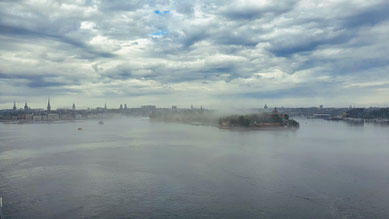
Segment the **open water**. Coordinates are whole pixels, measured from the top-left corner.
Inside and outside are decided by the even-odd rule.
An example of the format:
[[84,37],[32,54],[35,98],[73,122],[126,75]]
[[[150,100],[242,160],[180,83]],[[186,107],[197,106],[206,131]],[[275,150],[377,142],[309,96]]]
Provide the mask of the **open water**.
[[11,124],[0,123],[0,195],[3,199],[3,214],[7,218],[219,218],[389,218],[389,128],[375,125],[353,126],[343,122],[297,119],[301,126],[299,130],[267,130],[258,131],[226,130],[213,127],[157,122],[151,122],[146,118],[126,118],[106,121],[102,126],[93,121]]

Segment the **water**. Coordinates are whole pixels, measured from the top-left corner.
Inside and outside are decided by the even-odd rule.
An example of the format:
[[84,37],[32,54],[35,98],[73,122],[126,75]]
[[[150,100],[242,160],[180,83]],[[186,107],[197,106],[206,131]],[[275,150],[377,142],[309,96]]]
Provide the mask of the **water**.
[[106,120],[104,125],[98,125],[96,121],[20,124],[0,124],[0,194],[3,198],[3,213],[8,218],[195,218],[203,217],[214,218],[256,218],[260,217],[283,218],[389,218],[389,128],[367,124],[363,126],[351,126],[341,122],[331,122],[320,120],[300,120],[301,128],[296,131],[239,131],[223,130],[213,127],[154,122],[139,118]]

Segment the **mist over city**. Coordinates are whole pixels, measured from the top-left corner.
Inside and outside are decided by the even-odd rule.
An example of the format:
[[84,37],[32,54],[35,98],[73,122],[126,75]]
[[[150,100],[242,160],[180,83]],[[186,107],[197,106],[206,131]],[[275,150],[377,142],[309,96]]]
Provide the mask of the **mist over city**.
[[389,218],[389,135],[389,2],[384,0],[361,1],[271,0],[192,1],[158,0],[135,1],[113,0],[0,0],[0,219],[15,218]]

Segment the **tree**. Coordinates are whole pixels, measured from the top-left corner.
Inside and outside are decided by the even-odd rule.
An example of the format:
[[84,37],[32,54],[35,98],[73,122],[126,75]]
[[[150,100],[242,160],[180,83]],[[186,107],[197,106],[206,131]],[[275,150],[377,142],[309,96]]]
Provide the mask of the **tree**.
[[282,120],[278,114],[273,114],[272,117],[272,122],[277,123],[282,123]]
[[250,120],[248,119],[243,116],[239,116],[238,120],[238,124],[241,126],[243,126],[248,127],[250,124]]

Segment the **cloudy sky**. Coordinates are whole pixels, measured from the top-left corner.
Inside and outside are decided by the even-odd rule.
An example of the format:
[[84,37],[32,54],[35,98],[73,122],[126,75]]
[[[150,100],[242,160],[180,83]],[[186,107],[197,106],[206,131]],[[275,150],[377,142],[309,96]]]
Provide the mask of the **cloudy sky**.
[[118,107],[120,102],[134,108],[140,105],[153,104],[162,107],[174,105],[185,107],[202,105],[209,108],[234,107],[262,107],[265,103],[272,106],[350,106],[389,105],[389,2],[385,0],[300,0],[270,1],[262,0],[242,1],[204,1],[200,0],[184,1],[97,0],[41,1],[0,0],[0,108],[11,108],[14,100],[21,106],[27,101],[32,108],[46,107],[47,97],[51,98],[53,107],[71,107],[73,101],[80,108],[103,106],[105,101],[109,107]]

